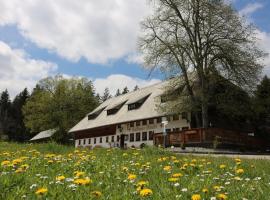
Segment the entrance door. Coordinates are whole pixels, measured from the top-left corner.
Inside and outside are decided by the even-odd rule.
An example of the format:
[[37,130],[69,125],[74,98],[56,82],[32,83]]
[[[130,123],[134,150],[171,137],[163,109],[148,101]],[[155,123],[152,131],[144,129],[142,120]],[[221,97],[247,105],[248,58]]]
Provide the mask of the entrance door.
[[120,137],[120,148],[124,149],[122,148],[124,148],[125,139],[125,135],[122,134]]

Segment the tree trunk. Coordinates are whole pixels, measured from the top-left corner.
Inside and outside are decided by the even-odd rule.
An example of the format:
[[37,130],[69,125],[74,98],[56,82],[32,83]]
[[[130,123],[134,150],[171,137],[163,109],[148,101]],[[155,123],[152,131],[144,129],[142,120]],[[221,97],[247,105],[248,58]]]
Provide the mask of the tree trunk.
[[209,124],[208,111],[208,107],[207,102],[204,102],[203,100],[202,105],[202,127],[204,128],[208,128]]

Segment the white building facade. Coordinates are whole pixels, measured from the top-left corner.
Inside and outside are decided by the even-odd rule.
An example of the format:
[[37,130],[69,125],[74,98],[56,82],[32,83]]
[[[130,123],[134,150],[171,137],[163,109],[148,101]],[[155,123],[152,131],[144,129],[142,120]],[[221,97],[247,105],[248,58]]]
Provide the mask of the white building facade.
[[[129,147],[140,147],[144,145],[154,145],[153,139],[155,134],[163,132],[162,117],[166,115],[159,112],[156,105],[161,104],[161,95],[163,94],[164,82],[116,97],[111,98],[103,103],[96,109],[90,113],[68,132],[75,134],[74,135],[75,139],[75,147],[86,147],[90,148],[101,147],[107,148],[114,147],[120,147],[124,148]],[[176,132],[190,128],[190,115],[185,113],[166,116],[168,123],[166,126],[166,132]]]

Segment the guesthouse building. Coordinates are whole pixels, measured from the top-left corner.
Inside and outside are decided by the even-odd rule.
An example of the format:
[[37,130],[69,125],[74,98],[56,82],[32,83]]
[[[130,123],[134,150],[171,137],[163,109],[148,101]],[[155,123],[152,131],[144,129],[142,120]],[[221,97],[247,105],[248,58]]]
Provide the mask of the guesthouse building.
[[[162,104],[161,98],[164,91],[164,86],[169,82],[162,82],[150,86],[115,97],[109,99],[104,102],[93,111],[85,116],[82,120],[68,132],[74,134],[75,144],[76,147],[87,147],[91,148],[98,147],[103,147],[107,148],[112,147],[139,147],[143,145],[153,145],[154,143],[153,137],[157,134],[161,134],[163,131],[162,117],[164,120],[165,114],[158,109],[158,105]],[[178,132],[182,130],[186,130],[190,128],[190,115],[185,113],[174,115],[166,116],[168,122],[165,128],[167,133],[174,132]]]

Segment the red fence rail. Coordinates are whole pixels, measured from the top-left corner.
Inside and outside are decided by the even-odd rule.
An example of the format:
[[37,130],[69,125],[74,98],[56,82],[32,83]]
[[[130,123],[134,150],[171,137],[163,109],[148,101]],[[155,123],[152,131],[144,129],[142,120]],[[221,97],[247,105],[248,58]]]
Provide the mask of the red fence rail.
[[[188,146],[189,145],[195,145],[199,146],[212,145],[216,143],[220,145],[231,145],[251,147],[251,148],[258,147],[264,148],[265,147],[270,146],[270,142],[251,136],[246,133],[236,131],[228,130],[217,128],[195,128],[197,129],[192,129],[175,132],[171,132],[167,134],[166,140],[166,144],[170,146],[173,145],[177,146],[184,145]],[[157,133],[154,137],[154,144],[159,145],[163,145],[163,137],[162,133]]]

